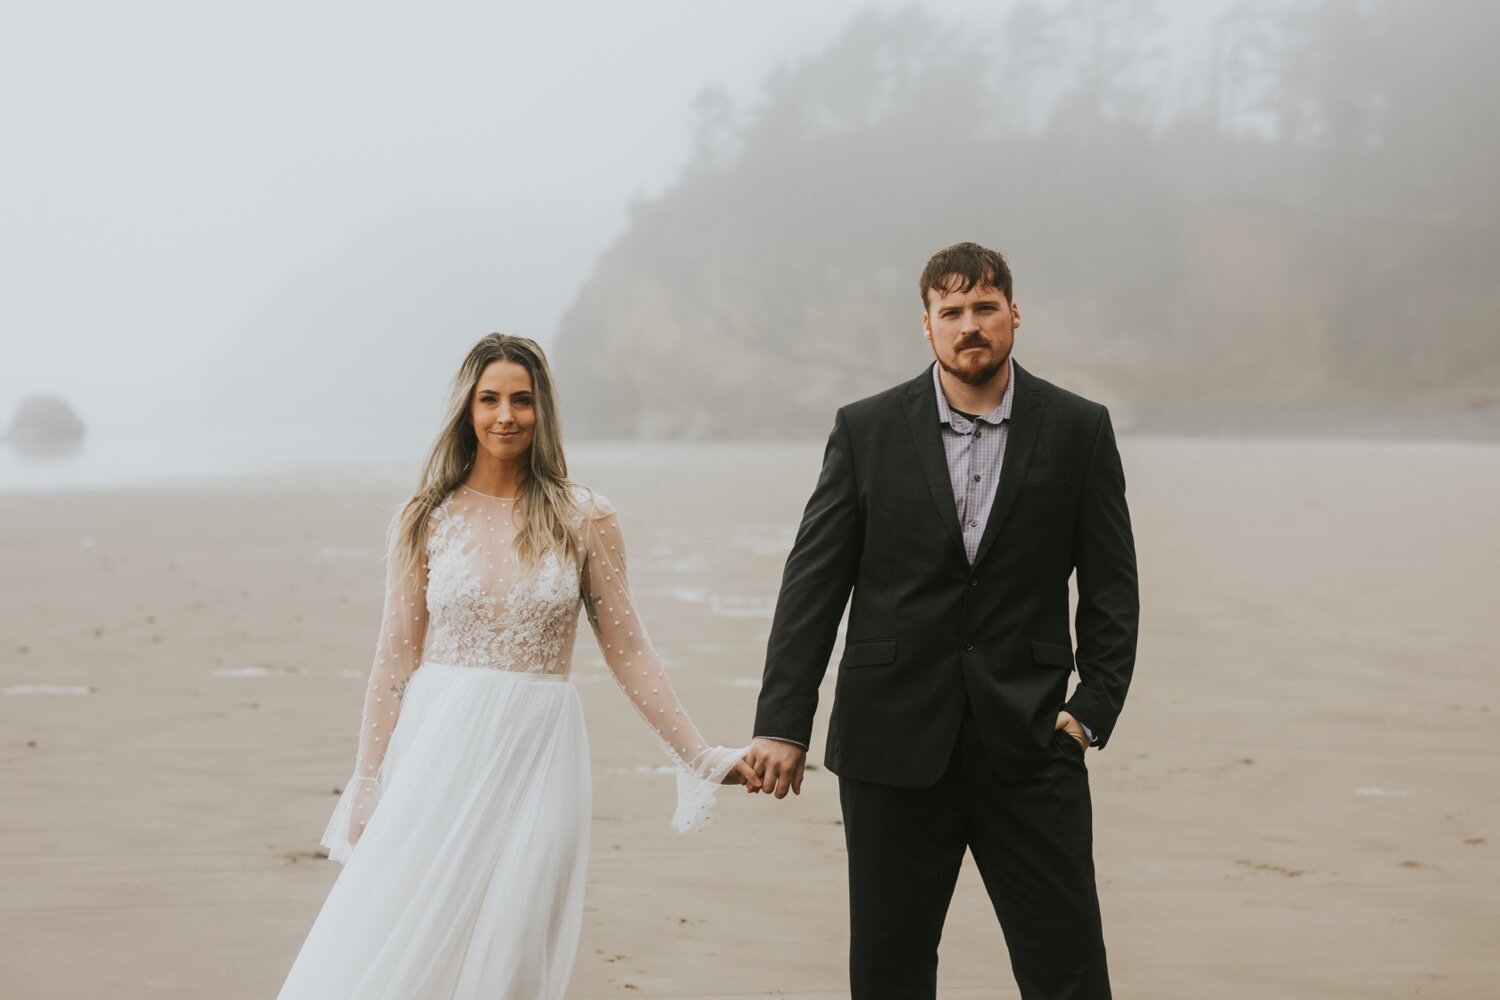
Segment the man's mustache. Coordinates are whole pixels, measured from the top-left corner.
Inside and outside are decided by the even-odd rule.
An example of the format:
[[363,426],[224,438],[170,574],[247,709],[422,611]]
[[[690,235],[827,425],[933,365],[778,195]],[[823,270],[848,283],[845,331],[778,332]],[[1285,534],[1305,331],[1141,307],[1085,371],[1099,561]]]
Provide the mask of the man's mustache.
[[989,347],[989,342],[981,337],[969,337],[956,342],[954,346],[955,353],[973,347]]

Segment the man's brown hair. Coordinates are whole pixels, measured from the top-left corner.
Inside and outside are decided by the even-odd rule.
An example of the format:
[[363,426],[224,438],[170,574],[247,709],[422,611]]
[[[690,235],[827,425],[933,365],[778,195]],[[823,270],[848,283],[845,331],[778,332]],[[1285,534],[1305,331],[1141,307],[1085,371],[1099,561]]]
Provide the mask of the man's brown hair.
[[941,295],[956,291],[967,292],[977,286],[990,285],[1003,292],[1007,302],[1013,301],[1011,272],[1003,256],[998,252],[971,242],[963,242],[946,247],[932,256],[921,274],[919,285],[924,311],[929,307],[928,292],[935,289]]

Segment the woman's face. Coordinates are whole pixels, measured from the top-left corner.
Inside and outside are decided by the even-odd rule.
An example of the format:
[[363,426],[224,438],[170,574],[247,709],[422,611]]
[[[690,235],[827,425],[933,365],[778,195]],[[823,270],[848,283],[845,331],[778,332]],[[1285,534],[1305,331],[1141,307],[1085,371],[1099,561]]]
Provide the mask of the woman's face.
[[508,361],[494,361],[485,368],[476,384],[471,409],[471,420],[480,448],[499,461],[510,462],[525,456],[533,444],[536,421],[535,395],[528,370],[520,364]]

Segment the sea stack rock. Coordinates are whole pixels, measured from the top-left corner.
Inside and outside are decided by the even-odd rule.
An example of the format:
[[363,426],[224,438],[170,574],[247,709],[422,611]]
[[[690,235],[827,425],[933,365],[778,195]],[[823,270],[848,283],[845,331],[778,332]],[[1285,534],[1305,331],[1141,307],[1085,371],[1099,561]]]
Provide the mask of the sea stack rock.
[[22,400],[3,438],[19,450],[33,454],[66,452],[77,448],[85,435],[85,426],[73,409],[65,400],[55,396],[31,396]]

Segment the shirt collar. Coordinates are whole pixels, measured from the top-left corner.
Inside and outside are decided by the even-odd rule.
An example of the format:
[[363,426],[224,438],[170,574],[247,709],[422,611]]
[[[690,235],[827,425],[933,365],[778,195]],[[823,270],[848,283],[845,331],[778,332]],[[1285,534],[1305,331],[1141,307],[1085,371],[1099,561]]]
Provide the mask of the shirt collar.
[[[945,424],[956,430],[966,429],[971,425],[967,418],[953,410],[946,398],[940,378],[938,364],[934,362],[931,369],[937,403],[940,424]],[[1015,383],[1015,374],[1013,362],[1009,357],[1006,362],[1008,370],[1007,387],[999,404],[989,412],[978,416],[977,420],[996,426],[1009,419],[1011,415]]]

